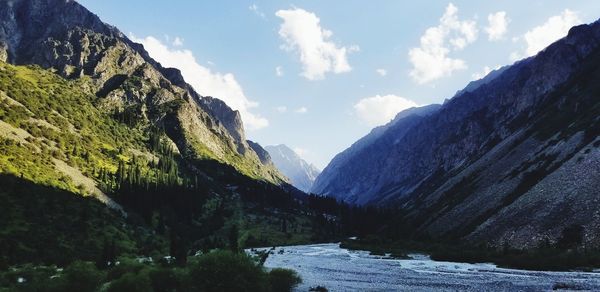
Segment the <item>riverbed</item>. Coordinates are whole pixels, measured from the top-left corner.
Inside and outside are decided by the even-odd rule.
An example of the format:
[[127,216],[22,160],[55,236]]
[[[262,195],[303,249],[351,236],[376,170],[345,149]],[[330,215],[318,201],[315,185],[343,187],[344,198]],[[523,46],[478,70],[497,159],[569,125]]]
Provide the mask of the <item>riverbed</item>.
[[492,264],[475,264],[433,261],[426,255],[412,254],[410,259],[394,259],[389,257],[371,255],[365,251],[354,251],[340,248],[337,243],[277,247],[263,264],[268,268],[287,268],[296,270],[304,281],[295,290],[300,291],[307,291],[312,287],[322,286],[331,291],[550,291],[554,289],[600,291],[600,273],[574,272],[553,272],[529,271],[499,268]]

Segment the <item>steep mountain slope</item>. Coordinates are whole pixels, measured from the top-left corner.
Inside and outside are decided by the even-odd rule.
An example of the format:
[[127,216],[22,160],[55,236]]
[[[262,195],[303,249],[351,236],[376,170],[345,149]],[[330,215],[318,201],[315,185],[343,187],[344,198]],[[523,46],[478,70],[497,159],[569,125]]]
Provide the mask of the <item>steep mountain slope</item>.
[[[599,244],[600,219],[596,213],[600,203],[600,174],[598,161],[600,122],[600,71],[600,22],[571,28],[567,37],[554,43],[534,57],[523,60],[505,69],[489,81],[460,92],[434,113],[406,127],[396,139],[385,161],[375,167],[361,167],[364,171],[353,176],[369,176],[373,178],[367,182],[354,183],[343,170],[333,177],[345,179],[351,192],[361,197],[352,201],[368,204],[401,206],[406,214],[399,219],[418,234],[436,238],[460,239],[521,247],[531,247],[546,241],[554,242],[563,230],[572,224],[583,225],[585,232],[584,240],[587,245]],[[318,184],[320,193],[341,197],[345,191],[336,189],[337,181]]]
[[115,28],[105,24],[96,16],[74,1],[58,0],[16,0],[0,2],[0,55],[2,61],[20,65],[36,64],[69,79],[90,80],[86,85],[89,92],[97,96],[96,106],[105,112],[128,117],[128,123],[138,128],[153,126],[162,128],[183,156],[198,159],[211,159],[234,166],[237,170],[251,177],[277,183],[283,182],[282,177],[271,165],[263,165],[255,151],[247,144],[239,112],[231,110],[226,104],[216,98],[199,96],[183,79],[179,70],[164,68],[150,57],[141,45],[133,43]]
[[410,127],[420,121],[425,117],[437,111],[441,105],[430,105],[424,107],[408,109],[397,114],[395,118],[386,125],[375,128],[367,135],[356,142],[350,147],[334,157],[330,163],[316,179],[311,192],[328,196],[353,204],[364,204],[370,201],[370,195],[383,186],[386,182],[380,179],[379,171],[393,153],[394,147]]
[[[0,149],[0,189],[2,217],[0,232],[0,267],[27,262],[61,264],[77,259],[95,261],[112,241],[119,252],[129,255],[165,255],[203,249],[223,248],[229,245],[264,245],[308,242],[314,234],[310,216],[298,201],[304,195],[288,184],[272,163],[260,145],[246,140],[239,113],[216,98],[199,96],[184,80],[176,69],[164,68],[148,56],[142,46],[131,42],[115,28],[105,24],[75,1],[59,0],[0,0]],[[286,227],[298,232],[289,234]],[[286,229],[281,228],[284,219]]]
[[282,145],[270,146],[266,146],[265,149],[269,154],[275,165],[283,174],[289,178],[292,185],[305,192],[309,192],[316,178],[320,172],[315,166],[306,162],[291,149],[285,145],[281,144]]

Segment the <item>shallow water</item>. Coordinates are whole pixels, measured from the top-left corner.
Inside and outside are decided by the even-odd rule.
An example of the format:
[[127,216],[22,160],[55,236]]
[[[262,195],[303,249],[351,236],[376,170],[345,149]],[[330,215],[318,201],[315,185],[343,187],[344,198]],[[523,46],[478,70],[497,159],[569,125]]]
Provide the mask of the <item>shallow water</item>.
[[270,255],[265,263],[266,268],[288,268],[296,270],[303,279],[303,283],[297,287],[296,291],[308,291],[310,287],[322,286],[332,291],[481,291],[550,291],[558,283],[564,284],[572,290],[583,290],[600,291],[600,273],[566,272],[550,272],[528,271],[499,268],[492,264],[474,264],[434,261],[423,255],[410,255],[414,259],[402,260],[370,255],[365,251],[353,251],[340,248],[338,243],[279,247]]

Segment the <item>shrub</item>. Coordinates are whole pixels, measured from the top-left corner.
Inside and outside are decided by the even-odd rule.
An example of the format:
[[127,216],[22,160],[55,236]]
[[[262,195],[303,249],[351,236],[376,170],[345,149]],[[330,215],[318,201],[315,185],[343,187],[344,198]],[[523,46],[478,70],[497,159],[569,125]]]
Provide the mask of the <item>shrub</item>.
[[138,262],[134,259],[123,257],[118,258],[119,264],[112,267],[109,271],[107,277],[108,281],[118,279],[129,273],[134,273],[134,274],[139,272],[144,268],[144,264]]
[[190,263],[189,264],[189,270],[188,279],[191,289],[195,291],[267,291],[267,281],[266,274],[249,256],[244,253],[234,253],[230,251],[220,250],[209,253]]
[[294,287],[302,282],[301,278],[297,274],[294,270],[278,268],[274,268],[269,273],[269,281],[270,287],[273,292],[287,291],[291,291],[293,287]]
[[162,267],[150,270],[149,275],[154,291],[183,291],[182,284],[183,279],[182,273],[179,269],[163,268]]
[[104,277],[103,273],[97,269],[93,263],[89,262],[75,261],[65,269],[64,274],[64,285],[66,286],[64,291],[93,291],[97,289],[100,285]]
[[109,287],[108,292],[150,292],[154,291],[151,282],[149,275],[147,270],[142,270],[136,273],[134,272],[128,272],[118,279],[112,282]]

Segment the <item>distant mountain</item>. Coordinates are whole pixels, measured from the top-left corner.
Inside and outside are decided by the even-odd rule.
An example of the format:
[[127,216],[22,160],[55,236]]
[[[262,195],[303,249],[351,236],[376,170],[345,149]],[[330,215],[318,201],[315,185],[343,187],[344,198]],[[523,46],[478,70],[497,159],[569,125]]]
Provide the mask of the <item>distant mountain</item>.
[[282,173],[290,179],[292,185],[305,192],[309,192],[313,183],[321,171],[313,165],[308,163],[299,157],[300,156],[287,146],[282,144],[283,145],[271,146],[266,146],[264,150],[268,151],[274,164]]
[[554,243],[562,232],[572,225],[583,226],[585,245],[600,244],[600,217],[596,216],[600,205],[600,81],[600,22],[591,24],[573,27],[566,37],[554,43],[535,56],[496,71],[481,80],[472,83],[440,107],[425,114],[401,117],[373,132],[336,157],[314,183],[313,192],[342,199],[348,202],[402,208],[398,221],[412,228],[417,236],[463,240],[500,246],[533,247],[547,241]]

